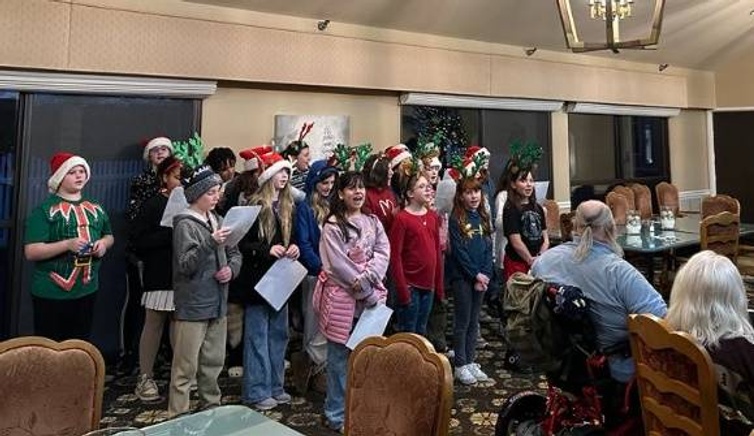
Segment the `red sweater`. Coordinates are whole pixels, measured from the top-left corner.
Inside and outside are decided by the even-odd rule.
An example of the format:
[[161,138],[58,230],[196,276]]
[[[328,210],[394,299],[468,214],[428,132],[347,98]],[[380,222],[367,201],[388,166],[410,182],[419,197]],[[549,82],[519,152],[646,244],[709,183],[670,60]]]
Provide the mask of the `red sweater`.
[[362,213],[367,214],[372,214],[378,217],[384,228],[385,232],[389,234],[390,229],[397,207],[397,202],[394,192],[389,188],[367,188],[365,201],[362,207]]
[[440,247],[440,220],[435,212],[429,211],[424,215],[414,215],[402,209],[395,217],[388,235],[391,247],[390,270],[396,286],[396,291],[399,303],[404,305],[410,302],[409,286],[434,291],[439,299],[444,298],[442,253]]

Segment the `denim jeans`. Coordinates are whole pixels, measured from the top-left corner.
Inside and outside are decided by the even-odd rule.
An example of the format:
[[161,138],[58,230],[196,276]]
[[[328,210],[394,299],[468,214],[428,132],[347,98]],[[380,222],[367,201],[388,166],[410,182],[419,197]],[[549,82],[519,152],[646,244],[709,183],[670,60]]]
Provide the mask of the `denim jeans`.
[[434,298],[434,292],[413,287],[409,287],[410,295],[410,301],[408,305],[400,305],[396,306],[397,326],[398,330],[402,332],[411,332],[426,336],[426,330]]
[[247,305],[245,309],[244,326],[244,356],[243,363],[242,402],[248,404],[254,404],[271,397],[281,395],[284,391],[284,365],[285,353],[288,341],[288,310],[287,303],[277,312],[267,303],[255,305]]
[[343,344],[333,342],[328,340],[327,345],[327,380],[326,397],[324,407],[324,413],[330,427],[337,430],[344,424],[345,412],[345,393],[347,376],[348,359],[351,351]]
[[455,355],[454,360],[455,367],[457,368],[474,362],[476,342],[479,328],[479,314],[484,296],[484,292],[476,291],[473,287],[473,282],[466,280],[455,280],[452,285],[454,298],[454,311],[453,346]]

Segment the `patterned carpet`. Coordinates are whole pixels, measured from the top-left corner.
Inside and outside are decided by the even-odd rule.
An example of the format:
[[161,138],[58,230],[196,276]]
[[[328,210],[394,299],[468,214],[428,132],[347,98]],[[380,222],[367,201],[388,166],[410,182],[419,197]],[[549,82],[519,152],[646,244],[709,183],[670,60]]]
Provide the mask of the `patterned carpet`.
[[[499,333],[499,322],[482,322],[482,333],[490,344],[478,353],[478,361],[490,378],[488,382],[467,386],[456,383],[454,387],[454,404],[450,426],[450,435],[493,435],[497,414],[504,400],[518,391],[527,389],[544,390],[546,386],[542,377],[513,374],[503,368],[504,345]],[[169,367],[165,364],[157,374],[157,380],[163,400],[151,403],[143,403],[133,394],[136,381],[136,376],[119,378],[107,384],[104,397],[102,427],[131,425],[139,428],[167,420],[167,401],[165,397],[169,376]],[[332,436],[336,434],[322,424],[323,395],[310,391],[305,397],[297,396],[288,370],[286,377],[287,389],[294,397],[291,404],[280,406],[264,414],[306,435],[315,436]],[[219,381],[223,394],[222,403],[227,404],[240,404],[241,387],[239,378],[229,378],[224,372]]]

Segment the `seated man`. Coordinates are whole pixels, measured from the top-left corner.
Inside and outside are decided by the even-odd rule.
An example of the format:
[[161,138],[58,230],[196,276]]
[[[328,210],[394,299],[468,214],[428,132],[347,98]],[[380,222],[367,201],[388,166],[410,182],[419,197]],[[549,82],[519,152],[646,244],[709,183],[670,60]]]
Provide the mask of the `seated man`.
[[[666,315],[667,306],[660,295],[648,282],[640,272],[622,258],[622,250],[616,241],[616,229],[611,211],[604,203],[592,200],[580,204],[576,211],[574,219],[575,240],[552,248],[535,259],[530,274],[547,282],[560,283],[580,288],[586,297],[591,300],[590,313],[597,337],[597,344],[602,351],[628,341],[627,316],[632,313],[650,313],[662,318]],[[634,373],[633,360],[625,354],[615,354],[607,356],[611,378],[623,384],[630,381]]]

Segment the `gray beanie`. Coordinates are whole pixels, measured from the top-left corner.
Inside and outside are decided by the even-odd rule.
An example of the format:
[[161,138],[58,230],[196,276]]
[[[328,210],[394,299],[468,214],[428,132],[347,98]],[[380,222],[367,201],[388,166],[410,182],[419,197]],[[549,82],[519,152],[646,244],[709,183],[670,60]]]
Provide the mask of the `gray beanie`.
[[188,203],[193,203],[201,196],[214,186],[221,185],[222,183],[220,176],[214,173],[210,167],[205,165],[195,168],[190,177],[183,180],[184,190],[184,194]]

